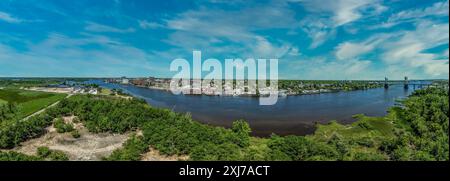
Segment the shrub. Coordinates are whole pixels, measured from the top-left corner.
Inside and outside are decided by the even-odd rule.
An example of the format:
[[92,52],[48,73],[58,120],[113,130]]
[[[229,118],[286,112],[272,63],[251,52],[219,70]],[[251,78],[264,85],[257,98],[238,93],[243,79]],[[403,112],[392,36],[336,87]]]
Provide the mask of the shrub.
[[37,137],[45,133],[45,128],[51,124],[52,119],[46,112],[41,114],[37,115],[25,120],[5,121],[0,123],[0,148],[11,148],[15,146],[19,145],[19,143],[28,139]]
[[73,125],[68,123],[65,123],[61,118],[57,118],[54,122],[54,127],[55,127],[57,132],[60,133],[70,132],[74,130]]
[[51,153],[51,150],[47,147],[38,147],[37,151],[37,155],[44,158],[48,157]]
[[78,117],[74,117],[72,121],[74,123],[80,123],[80,119]]
[[47,147],[38,147],[37,151],[37,155],[42,159],[44,160],[57,161],[65,161],[69,160],[68,156],[63,152],[62,151],[52,150]]
[[73,130],[71,133],[72,137],[75,138],[80,138],[81,136],[78,130]]
[[125,160],[133,161],[137,161],[141,159],[141,155],[148,150],[149,146],[143,140],[142,136],[140,136],[132,135],[123,145],[123,147],[114,151],[113,152],[109,157],[104,158],[104,160],[115,161],[127,161]]
[[44,160],[40,157],[36,156],[31,156],[16,152],[12,151],[0,151],[0,161],[37,161]]
[[250,137],[251,129],[247,122],[243,120],[239,120],[234,122],[233,121],[232,127],[233,128],[231,128],[234,133],[236,133],[238,139],[236,140],[236,144],[242,147],[248,147],[250,144]]
[[48,155],[47,159],[48,159],[52,161],[68,161],[69,159],[69,158],[64,152],[60,151],[52,150],[50,154],[51,155]]

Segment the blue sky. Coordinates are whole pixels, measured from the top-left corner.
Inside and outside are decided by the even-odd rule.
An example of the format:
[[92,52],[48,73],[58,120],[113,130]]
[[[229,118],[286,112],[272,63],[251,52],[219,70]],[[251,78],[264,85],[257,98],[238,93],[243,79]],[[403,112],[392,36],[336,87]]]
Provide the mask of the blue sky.
[[383,79],[385,75],[392,79],[400,79],[404,76],[408,76],[412,79],[449,78],[449,2],[441,0],[388,0],[262,0],[258,1],[238,0],[234,1],[222,0],[175,1],[101,0],[81,0],[73,1],[51,0],[1,0],[0,5],[0,76],[68,76],[91,77],[119,76],[140,77],[144,76],[171,77],[175,72],[169,72],[170,61],[177,58],[192,60],[192,50],[202,50],[202,59],[213,58],[221,60],[228,58],[279,58],[279,77],[286,79]]

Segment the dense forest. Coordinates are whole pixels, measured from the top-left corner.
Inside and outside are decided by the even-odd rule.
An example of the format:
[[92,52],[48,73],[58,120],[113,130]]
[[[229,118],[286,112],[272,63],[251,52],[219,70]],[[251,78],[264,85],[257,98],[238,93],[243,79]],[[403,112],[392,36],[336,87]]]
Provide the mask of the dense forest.
[[[22,142],[31,138],[39,137],[45,133],[45,128],[51,125],[53,118],[46,113],[44,113],[31,117],[29,119],[23,120],[12,118],[8,120],[3,118],[0,122],[0,148],[12,148],[18,145]],[[6,111],[0,111],[4,113],[8,111],[9,106],[5,106],[7,107]],[[5,117],[3,116],[0,115],[0,117]],[[9,114],[11,113],[6,113]]]
[[[23,122],[17,122],[13,124],[7,124],[2,121],[0,135],[0,147],[5,148],[13,147],[25,140],[43,134],[43,128],[58,120],[62,116],[76,115],[90,132],[98,133],[102,132],[121,133],[136,131],[140,134],[133,134],[121,147],[103,160],[140,160],[142,154],[149,150],[150,146],[166,155],[188,155],[191,160],[351,160],[449,160],[449,148],[448,131],[449,117],[448,90],[437,88],[428,89],[415,91],[411,96],[399,102],[398,106],[392,107],[386,117],[367,117],[363,115],[356,115],[357,121],[350,125],[341,125],[334,121],[326,125],[318,125],[315,134],[304,136],[283,136],[273,135],[268,138],[259,138],[250,136],[251,128],[244,120],[235,121],[230,128],[216,127],[200,123],[192,119],[189,114],[176,113],[169,110],[151,107],[142,100],[137,98],[127,99],[109,96],[77,95],[63,100],[56,106],[48,110],[43,114]],[[28,160],[21,155],[6,155],[1,153],[0,159],[14,158],[18,160]],[[6,117],[15,111],[7,106],[3,106],[1,111],[7,113],[0,116]]]

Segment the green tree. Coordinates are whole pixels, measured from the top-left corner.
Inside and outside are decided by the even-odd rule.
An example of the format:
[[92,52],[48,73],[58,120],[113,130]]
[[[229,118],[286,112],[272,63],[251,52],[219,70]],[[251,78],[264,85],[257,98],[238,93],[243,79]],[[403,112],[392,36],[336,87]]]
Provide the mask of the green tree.
[[250,137],[251,129],[247,122],[243,120],[240,120],[233,122],[231,130],[236,134],[238,139],[236,144],[242,147],[246,147],[250,145]]

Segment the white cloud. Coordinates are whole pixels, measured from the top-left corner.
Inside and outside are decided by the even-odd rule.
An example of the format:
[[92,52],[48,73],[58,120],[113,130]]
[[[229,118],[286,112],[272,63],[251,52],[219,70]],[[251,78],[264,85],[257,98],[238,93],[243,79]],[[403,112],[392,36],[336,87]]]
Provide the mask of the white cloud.
[[449,38],[449,30],[448,23],[439,24],[429,21],[419,21],[416,25],[415,30],[407,31],[399,31],[388,33],[384,33],[376,34],[363,41],[358,42],[354,41],[343,42],[335,48],[335,57],[340,60],[352,61],[355,59],[360,59],[365,55],[376,50],[378,57],[382,62],[385,70],[385,75],[397,78],[407,75],[414,77],[442,77],[448,75],[448,49],[441,52],[432,53],[427,50],[443,45],[448,44]]
[[361,12],[358,9],[366,5],[372,1],[351,0],[347,0],[349,1],[342,1],[338,4],[338,8],[333,10],[333,11],[335,15],[333,18],[334,22],[335,22],[335,26],[340,26],[357,20],[361,18],[362,16]]
[[251,33],[247,31],[242,27],[233,23],[226,22],[225,20],[218,20],[220,16],[214,17],[216,15],[210,14],[207,12],[187,12],[182,18],[178,19],[169,20],[167,23],[168,27],[172,29],[177,30],[191,34],[194,36],[207,37],[217,37],[226,38],[229,40],[238,42],[242,39],[252,37]]
[[[293,0],[291,1],[300,2],[304,6],[306,10],[313,14],[303,19],[300,24],[301,24],[302,28],[312,40],[310,48],[316,48],[331,38],[333,38],[336,32],[336,28],[349,24],[365,17],[377,15],[388,9],[377,0],[336,0],[332,1],[322,0]],[[356,29],[352,30],[356,32]]]
[[294,12],[283,5],[269,5],[271,4],[262,6],[244,8],[241,10],[232,10],[224,11],[226,10],[208,9],[190,10],[180,14],[177,17],[167,20],[167,27],[171,29],[187,32],[197,35],[204,36],[214,36],[226,38],[232,41],[239,41],[243,38],[252,38],[256,35],[251,31],[270,28],[289,28],[297,22],[294,18]]
[[446,1],[438,2],[429,7],[419,9],[415,9],[402,11],[396,14],[389,18],[392,21],[397,21],[403,19],[411,19],[420,18],[428,16],[448,16],[449,14],[449,2],[448,0]]
[[372,44],[356,43],[345,42],[338,45],[336,53],[336,57],[340,60],[349,59],[354,58],[358,56],[366,53],[374,49],[374,47]]
[[288,61],[286,65],[290,68],[285,72],[280,72],[280,76],[284,78],[303,79],[316,79],[329,80],[362,79],[380,79],[377,77],[376,70],[372,67],[372,61],[368,60],[364,60],[350,59],[346,61],[337,61],[324,57],[310,57],[302,60]]
[[437,2],[432,5],[428,7],[412,9],[401,11],[390,16],[388,20],[380,25],[378,25],[373,28],[388,28],[404,22],[414,22],[421,21],[422,18],[431,17],[437,17],[441,16],[442,17],[449,16],[449,1],[447,0],[445,1]]
[[0,11],[0,20],[3,21],[10,23],[20,23],[24,21],[18,18],[14,17],[11,15],[5,12]]
[[361,75],[361,73],[368,69],[368,68],[371,64],[371,61],[369,60],[361,60],[355,61],[357,60],[353,60],[348,66],[348,67],[345,72],[345,74],[350,75]]
[[442,55],[448,59],[449,57],[449,49],[446,49],[443,53]]
[[[9,76],[113,76],[126,75],[131,76],[140,74],[149,75],[155,72],[166,72],[167,70],[158,69],[150,59],[154,57],[141,50],[123,43],[116,41],[104,36],[91,35],[87,34],[83,37],[77,38],[73,38],[58,34],[51,34],[44,41],[34,44],[29,45],[25,51],[19,51],[12,47],[6,45],[0,44],[0,66],[5,67],[10,67],[5,74]],[[99,48],[93,49],[89,49],[81,48],[88,45],[94,45]],[[42,71],[42,67],[46,67],[46,71]]]
[[336,47],[335,48],[335,55],[339,60],[343,60],[357,58],[362,55],[364,55],[372,51],[381,43],[387,39],[393,36],[395,36],[395,34],[379,34],[372,37],[371,37],[364,41],[360,42],[345,42],[341,43]]
[[269,42],[266,38],[260,37],[256,37],[256,42],[255,44],[251,46],[253,51],[253,54],[248,56],[258,56],[255,58],[278,58],[286,54],[290,49],[290,45],[286,44],[283,44],[279,46],[277,46]]
[[301,53],[297,47],[292,47],[289,51],[289,55],[293,56],[297,56],[301,55]]
[[109,26],[96,23],[92,22],[87,22],[87,27],[86,25],[85,30],[92,32],[103,32],[120,33],[128,33],[135,32],[135,29],[131,28],[125,29],[121,29]]
[[140,27],[143,29],[150,29],[163,28],[164,26],[164,25],[154,22],[150,22],[146,20],[139,20],[138,22]]
[[[257,4],[247,5],[238,10],[222,10],[207,8],[201,8],[197,10],[191,10],[184,12],[173,18],[166,20],[166,27],[176,31],[168,36],[166,42],[189,51],[193,49],[207,51],[211,53],[223,53],[223,50],[227,50],[226,54],[231,54],[246,57],[261,57],[268,56],[276,58],[287,52],[290,46],[289,44],[276,39],[270,39],[255,32],[262,29],[287,28],[291,28],[296,22],[293,11],[288,8],[286,4],[275,1],[270,4]],[[222,46],[224,49],[220,50]]]
[[447,59],[443,59],[445,60],[432,60],[434,61],[424,65],[425,72],[433,77],[448,78],[449,72],[449,60]]
[[441,45],[448,44],[449,38],[449,27],[448,23],[444,24],[434,24],[431,22],[425,21],[417,24],[415,31],[408,31],[403,33],[403,35],[398,38],[392,38],[382,46],[385,52],[382,56],[382,60],[389,66],[394,66],[401,67],[404,69],[422,69],[426,74],[434,77],[448,75],[449,71],[448,59],[440,59],[441,55],[436,53],[426,53],[427,50]]
[[300,22],[302,28],[312,40],[312,41],[309,47],[311,48],[315,48],[321,45],[326,41],[334,36],[336,32],[332,27],[333,26],[326,24],[327,20],[323,19],[317,19],[309,17],[308,17],[304,19]]
[[[332,1],[326,0],[302,0],[300,1],[307,10],[314,13],[321,13],[330,15],[332,20],[335,27],[350,23],[359,19],[365,15],[363,13],[369,14],[374,12],[379,14],[387,8],[383,6],[376,0],[336,0]],[[370,12],[363,12],[368,10]]]

